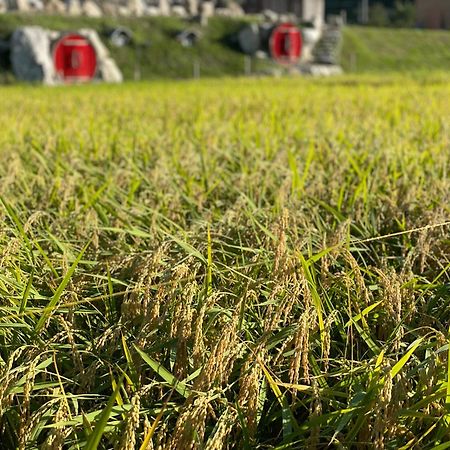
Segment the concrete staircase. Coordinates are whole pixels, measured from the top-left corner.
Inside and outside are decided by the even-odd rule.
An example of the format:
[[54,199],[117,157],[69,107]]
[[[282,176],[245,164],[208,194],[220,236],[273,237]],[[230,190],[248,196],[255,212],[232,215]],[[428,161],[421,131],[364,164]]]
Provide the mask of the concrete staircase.
[[321,38],[313,50],[313,58],[315,63],[335,65],[339,63],[339,55],[341,48],[343,35],[342,30],[342,26],[338,24],[334,25],[327,25],[324,30]]

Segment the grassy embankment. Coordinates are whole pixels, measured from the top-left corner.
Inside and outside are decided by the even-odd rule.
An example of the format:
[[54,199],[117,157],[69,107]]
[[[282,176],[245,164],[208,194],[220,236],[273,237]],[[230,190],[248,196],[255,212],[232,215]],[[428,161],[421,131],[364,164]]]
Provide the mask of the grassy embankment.
[[[11,14],[0,15],[0,38],[5,38],[18,26],[26,24],[40,25],[51,29],[70,30],[82,27],[91,27],[99,31],[106,43],[105,31],[117,25],[126,26],[134,32],[137,45],[143,46],[139,52],[139,66],[142,79],[159,78],[189,78],[193,76],[195,62],[199,62],[202,76],[229,76],[244,75],[244,55],[238,51],[234,36],[243,24],[241,20],[218,19],[211,20],[209,26],[202,30],[203,37],[196,47],[189,49],[182,48],[174,38],[178,31],[188,28],[198,28],[200,26],[175,18],[131,19],[119,19],[106,18],[100,19],[74,18],[36,15],[31,16]],[[345,28],[341,62],[345,72],[370,72],[450,70],[450,33],[445,31],[434,31],[349,27]],[[111,48],[112,53],[127,79],[134,79],[136,63],[136,50],[132,47],[119,49]],[[269,61],[253,60],[253,70],[259,74],[269,71],[273,66]]]
[[2,88],[0,144],[0,437],[2,448],[86,449],[135,448],[189,449],[324,448],[332,441],[334,448],[448,448],[450,403],[448,356],[450,308],[450,248],[448,220],[450,216],[448,76],[426,83],[401,78],[345,78],[329,81],[259,80],[42,89],[18,87]]
[[[142,79],[157,78],[189,78],[193,76],[195,62],[200,63],[201,76],[230,76],[243,75],[245,66],[244,55],[238,51],[235,36],[237,32],[243,25],[244,21],[225,19],[212,19],[207,28],[202,28],[197,24],[193,24],[177,18],[157,18],[141,19],[125,18],[119,19],[109,18],[97,19],[50,16],[0,15],[0,36],[6,37],[18,26],[26,24],[32,24],[58,30],[71,30],[84,27],[90,27],[96,29],[109,47],[114,58],[128,80],[134,79],[137,57]],[[133,31],[138,50],[133,45],[125,48],[116,48],[110,45],[106,32],[117,26],[124,26]],[[198,44],[192,48],[184,48],[175,39],[176,33],[186,29],[200,30],[202,37]],[[255,60],[253,65],[254,70],[259,71],[267,69],[271,64],[267,61],[259,61]]]
[[342,65],[347,72],[414,72],[418,71],[429,72],[435,70],[450,70],[450,31],[445,31],[410,29],[392,29],[361,27],[346,27],[345,32],[341,60]]

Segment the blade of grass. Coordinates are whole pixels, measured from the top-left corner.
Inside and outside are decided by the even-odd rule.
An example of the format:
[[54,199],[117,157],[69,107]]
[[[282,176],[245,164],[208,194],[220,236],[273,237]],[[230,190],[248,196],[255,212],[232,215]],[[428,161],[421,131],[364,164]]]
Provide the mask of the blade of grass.
[[295,419],[289,406],[286,398],[281,391],[277,383],[274,379],[265,365],[258,357],[257,361],[263,371],[266,378],[282,409],[282,419],[283,437],[286,442],[292,434],[294,429],[298,429],[298,425]]
[[117,384],[115,388],[113,393],[109,399],[107,404],[100,417],[93,431],[90,435],[86,445],[85,450],[97,450],[99,444],[103,435],[109,418],[113,407],[116,401],[116,398],[122,385],[123,379],[121,378]]
[[77,267],[84,254],[90,243],[89,241],[83,248],[74,262],[67,272],[66,274],[49,303],[47,307],[44,308],[42,315],[38,321],[35,327],[35,333],[37,334],[41,331],[45,324],[47,320],[51,315],[63,292],[69,282]]
[[322,348],[322,353],[324,348],[325,328],[323,317],[323,308],[322,301],[319,294],[317,290],[316,283],[313,277],[312,273],[310,269],[310,264],[304,257],[302,253],[298,253],[300,261],[303,268],[304,274],[308,284],[316,311],[318,319],[320,335]]
[[417,339],[410,345],[408,350],[402,358],[392,367],[391,372],[391,377],[393,378],[399,373],[409,360],[412,355],[422,342],[425,338],[423,337]]
[[34,268],[32,268],[29,277],[21,302],[19,309],[19,314],[23,314],[24,310],[25,311],[31,288],[33,284]]
[[135,349],[141,357],[151,368],[154,371],[162,378],[180,394],[187,399],[191,394],[191,392],[184,382],[180,382],[179,380],[160,364],[140,349],[135,344],[134,347]]
[[157,426],[159,422],[160,422],[165,411],[174,391],[173,388],[172,390],[165,401],[160,411],[155,419],[152,424],[140,447],[140,450],[147,450],[149,443],[153,436]]

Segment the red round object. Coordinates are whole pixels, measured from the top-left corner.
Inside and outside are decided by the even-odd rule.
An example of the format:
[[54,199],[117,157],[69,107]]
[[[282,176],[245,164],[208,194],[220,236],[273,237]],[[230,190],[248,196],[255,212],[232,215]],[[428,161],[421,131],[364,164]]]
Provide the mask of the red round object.
[[271,57],[281,63],[295,63],[300,59],[302,50],[302,36],[300,31],[294,24],[288,23],[283,23],[276,27],[273,31],[270,38],[269,46]]
[[53,54],[53,58],[56,71],[60,78],[67,81],[89,81],[95,76],[97,65],[97,56],[94,48],[88,39],[78,34],[67,34],[60,39],[55,45]]

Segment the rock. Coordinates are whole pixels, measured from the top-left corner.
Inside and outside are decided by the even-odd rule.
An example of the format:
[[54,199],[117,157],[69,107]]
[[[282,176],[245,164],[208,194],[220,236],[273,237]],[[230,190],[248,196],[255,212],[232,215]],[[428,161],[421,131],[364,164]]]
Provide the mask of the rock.
[[301,65],[299,69],[302,74],[309,75],[317,77],[322,77],[335,76],[343,74],[343,71],[341,67],[337,65],[323,64],[316,64],[311,64]]
[[302,31],[303,43],[309,45],[315,45],[319,40],[321,36],[321,32],[319,29],[310,27],[302,27],[301,30]]
[[219,16],[229,17],[234,18],[238,17],[242,17],[245,13],[241,7],[235,2],[230,2],[226,7],[216,8],[215,10],[215,14]]
[[282,77],[284,73],[282,68],[278,67],[275,67],[273,68],[268,69],[262,73],[276,78],[280,78]]
[[61,36],[61,32],[56,31],[52,30],[46,30],[48,34],[50,41],[53,43],[58,40]]
[[28,4],[29,10],[34,11],[43,11],[45,8],[44,3],[41,1],[43,0],[28,0]]
[[85,0],[85,1],[82,6],[82,11],[85,16],[90,17],[98,18],[103,16],[103,13],[101,9],[94,1],[90,0]]
[[133,34],[131,30],[127,28],[123,27],[119,27],[112,30],[109,35],[109,38],[113,46],[118,47],[124,47],[131,44],[133,41]]
[[30,10],[28,0],[16,0],[16,7],[18,11],[26,12]]
[[11,39],[11,62],[13,71],[16,77],[21,81],[38,82],[42,82],[46,84],[54,84],[56,75],[51,55],[51,43],[48,31],[40,27],[32,26],[15,29]]
[[302,55],[301,58],[303,62],[310,62],[313,58],[313,51],[315,47],[319,41],[321,37],[321,30],[311,27],[302,27],[301,29],[303,41]]
[[173,6],[171,11],[173,16],[180,17],[182,17],[183,18],[188,16],[188,13],[185,7],[180,5],[176,5],[174,6]]
[[258,50],[255,54],[255,56],[257,59],[264,60],[269,58],[269,54],[265,51],[261,50]]
[[123,82],[123,76],[120,70],[112,58],[106,58],[102,63],[100,67],[101,79],[108,83],[119,83]]
[[205,27],[208,23],[209,18],[213,17],[215,13],[215,6],[213,1],[205,1],[202,3],[201,14],[201,24]]
[[81,7],[80,0],[66,0],[66,10],[69,15],[81,15],[82,11]]
[[107,2],[109,3],[102,3],[102,6],[103,14],[107,16],[111,16],[116,17],[118,14],[118,6],[114,4]]
[[59,0],[48,0],[46,3],[45,7],[45,11],[51,14],[61,14],[65,12],[66,8],[63,2]]
[[144,15],[145,11],[145,6],[146,6],[143,0],[129,0],[128,5],[131,15],[135,16],[136,17],[141,17]]
[[298,19],[295,14],[285,13],[287,14],[280,14],[278,18],[278,21],[282,23],[295,23],[299,20]]
[[121,83],[123,80],[123,75],[114,61],[110,56],[108,50],[100,39],[96,31],[89,29],[80,29],[79,33],[88,39],[96,51],[98,67],[98,77],[103,81],[110,83]]
[[262,14],[264,20],[269,22],[274,23],[278,22],[279,18],[279,16],[276,12],[269,9],[265,9]]
[[0,0],[0,13],[4,13],[7,12],[8,8],[8,6],[6,0]]
[[235,1],[231,1],[228,5],[228,9],[231,11],[232,17],[241,17],[245,15],[245,12],[241,6]]
[[238,39],[239,45],[242,51],[247,54],[251,55],[256,53],[260,49],[261,45],[261,40],[260,29],[256,23],[252,23],[242,28],[238,34]]
[[117,7],[117,14],[120,16],[126,17],[130,17],[131,16],[131,12],[127,6],[121,5]]
[[169,0],[159,0],[159,9],[160,15],[165,16],[169,16],[171,12],[171,8],[170,5]]
[[176,38],[179,43],[184,47],[192,47],[197,43],[201,36],[199,35],[201,34],[196,31],[192,30],[185,30],[177,35]]
[[199,0],[189,0],[187,1],[188,13],[192,16],[197,16],[199,13]]
[[228,8],[216,7],[215,9],[215,13],[213,13],[217,16],[224,17],[232,17],[232,13],[231,12]]
[[161,14],[159,7],[153,6],[147,6],[144,13],[146,16],[157,17],[155,16],[160,16]]

